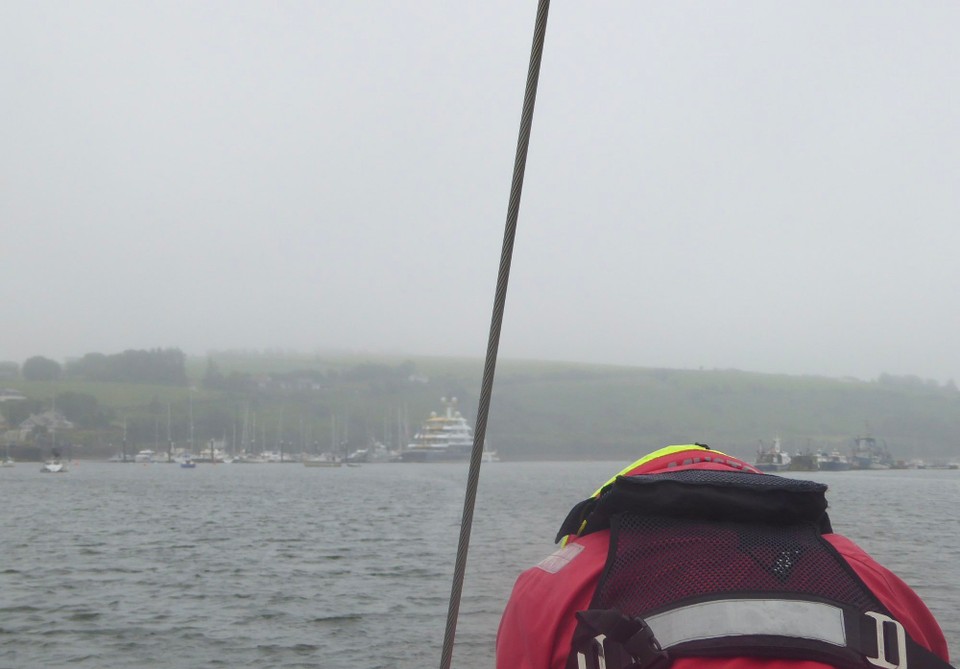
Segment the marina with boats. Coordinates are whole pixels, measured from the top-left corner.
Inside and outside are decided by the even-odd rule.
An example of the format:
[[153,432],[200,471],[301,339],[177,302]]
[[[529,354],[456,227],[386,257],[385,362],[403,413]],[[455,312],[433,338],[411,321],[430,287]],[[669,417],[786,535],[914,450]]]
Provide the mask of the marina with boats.
[[[473,426],[454,395],[422,397],[415,403],[421,420],[417,428],[409,429],[407,402],[393,399],[372,410],[368,401],[344,401],[341,394],[331,393],[329,403],[313,415],[277,409],[270,413],[250,402],[234,407],[232,420],[210,429],[210,406],[198,413],[190,396],[182,405],[177,424],[173,420],[172,403],[156,404],[149,431],[144,429],[144,420],[133,421],[122,415],[114,421],[115,441],[102,444],[97,453],[76,436],[77,427],[57,409],[33,414],[3,434],[5,450],[2,467],[11,468],[18,462],[39,462],[46,473],[65,471],[79,460],[96,460],[143,465],[176,464],[187,470],[203,464],[298,464],[310,468],[335,468],[391,463],[466,463],[471,457],[474,441]],[[832,436],[780,435],[753,448],[755,468],[767,472],[911,469],[957,469],[956,456],[933,455],[922,461],[923,446],[932,444],[928,437],[910,441],[901,434],[892,434],[893,450],[884,439],[872,435],[869,423],[864,433],[846,440]],[[511,460],[525,459],[524,431],[531,416],[543,416],[543,412],[513,409],[513,422],[495,436],[511,444]],[[482,462],[497,462],[501,457],[484,442]],[[720,449],[742,456],[747,449],[734,443],[719,443]],[[642,430],[631,431],[633,444],[657,438]],[[588,413],[571,416],[574,425],[589,422]],[[55,463],[48,457],[53,449],[63,450],[64,457]],[[582,450],[581,458],[613,455]],[[425,381],[411,374],[405,383],[419,385]],[[570,452],[559,450],[552,459],[561,459]],[[548,408],[559,412],[566,409],[551,402]],[[316,436],[329,433],[323,444]]]
[[939,462],[931,464],[918,459],[906,461],[894,459],[885,440],[879,439],[869,434],[856,436],[852,439],[846,454],[837,448],[827,449],[798,451],[790,454],[784,449],[780,436],[776,437],[770,447],[765,447],[762,441],[759,446],[754,464],[758,470],[770,472],[795,471],[837,471],[860,470],[917,469],[959,469],[960,465],[952,462]]
[[[198,463],[219,464],[299,464],[312,468],[358,467],[364,464],[405,463],[466,462],[470,458],[474,440],[473,429],[458,408],[457,397],[442,397],[442,412],[432,412],[422,423],[409,442],[398,448],[392,448],[373,438],[365,447],[349,450],[347,441],[332,435],[330,449],[322,452],[315,442],[313,452],[296,451],[288,444],[278,441],[276,449],[257,451],[253,446],[253,440],[244,435],[239,444],[241,448],[237,452],[224,440],[209,440],[204,447],[198,449],[192,439],[182,445],[176,445],[170,439],[167,449],[128,447],[125,431],[121,450],[109,458],[107,462],[145,465],[160,464],[177,464],[184,469],[194,469]],[[43,463],[41,472],[67,472],[67,462],[57,453]],[[500,458],[497,452],[485,446],[482,453],[482,463],[498,462]],[[13,460],[8,456],[3,466],[13,466]]]
[[[163,389],[154,400],[152,386],[124,385],[122,395],[130,405],[116,405],[109,382],[71,381],[78,392],[23,383],[23,392],[3,391],[0,459],[9,450],[10,466],[25,463],[35,471],[56,445],[68,461],[90,460],[147,464],[176,462],[178,457],[191,456],[199,468],[212,463],[259,464],[292,463],[323,467],[326,460],[357,465],[402,462],[467,461],[478,402],[469,389],[480,370],[434,361],[363,363],[351,359],[335,367],[330,361],[280,357],[261,360],[243,358],[242,364],[269,369],[228,386],[208,384],[200,375],[197,361],[191,386]],[[498,459],[490,450],[498,446],[501,458],[513,460],[613,459],[629,457],[633,449],[690,439],[707,442],[771,471],[799,471],[942,466],[959,459],[957,418],[913,409],[905,400],[889,401],[904,421],[888,422],[867,393],[876,383],[848,383],[851,401],[826,418],[818,418],[821,407],[807,397],[790,390],[782,397],[793,413],[753,406],[753,395],[706,393],[702,402],[676,411],[677,399],[691,393],[708,378],[661,372],[672,393],[668,410],[621,405],[623,393],[642,395],[661,380],[649,370],[581,370],[560,364],[506,367],[500,372],[506,395],[487,431],[486,462]],[[435,422],[448,416],[443,396],[460,400],[451,413],[461,412],[466,424],[444,435],[446,448],[424,448]],[[871,452],[868,438],[854,454],[854,433],[875,438],[877,449],[889,443],[890,456]],[[953,390],[930,389],[932,406],[949,405]],[[713,380],[734,388],[741,374],[715,372]],[[727,425],[712,424],[709,406],[722,406]],[[749,375],[750,383],[766,392],[776,390],[766,378]],[[831,380],[817,381],[816,392],[838,392]],[[779,454],[771,441],[780,436]],[[757,438],[765,440],[758,454]],[[682,424],[697,424],[692,432]]]

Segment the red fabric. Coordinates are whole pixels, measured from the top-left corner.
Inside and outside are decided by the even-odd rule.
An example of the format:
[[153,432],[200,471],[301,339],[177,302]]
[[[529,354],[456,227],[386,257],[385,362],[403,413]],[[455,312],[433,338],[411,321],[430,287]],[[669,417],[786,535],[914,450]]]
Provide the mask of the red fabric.
[[[575,612],[587,609],[604,566],[609,543],[609,531],[602,531],[569,541],[567,548],[555,552],[573,558],[558,570],[563,560],[547,558],[539,565],[522,573],[517,580],[501,620],[497,640],[497,669],[564,669],[576,623]],[[899,578],[876,562],[859,547],[842,535],[824,535],[877,597],[903,625],[912,639],[948,661],[947,644],[939,625],[920,598]],[[724,659],[677,659],[671,669],[825,669],[828,665],[816,662],[792,660],[767,660],[752,658]],[[702,463],[686,467],[673,467],[670,471],[693,468],[706,469],[729,469],[712,463]],[[631,474],[659,471],[648,466],[656,464],[662,466],[659,459],[634,470]]]

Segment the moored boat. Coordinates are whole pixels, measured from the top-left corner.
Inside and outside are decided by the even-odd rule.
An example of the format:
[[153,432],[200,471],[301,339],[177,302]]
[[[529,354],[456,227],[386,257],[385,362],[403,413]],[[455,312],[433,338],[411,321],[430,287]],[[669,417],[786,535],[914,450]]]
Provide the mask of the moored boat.
[[818,468],[823,471],[845,471],[851,469],[851,465],[849,459],[837,450],[834,450],[829,453],[819,451],[816,453]]
[[67,473],[67,468],[66,463],[61,458],[61,452],[55,448],[52,451],[51,456],[41,465],[40,472],[43,473]]
[[890,469],[894,461],[885,442],[879,440],[872,436],[855,436],[850,460],[852,469]]
[[349,454],[346,458],[346,463],[385,463],[398,461],[399,456],[395,451],[391,451],[387,446],[378,441],[374,441],[368,448],[358,449]]
[[815,453],[805,452],[807,453],[796,453],[792,456],[788,471],[819,471],[819,461]]
[[423,423],[411,442],[401,453],[401,462],[425,462],[464,461],[469,459],[474,442],[472,429],[460,412],[456,408],[458,398],[440,398],[445,408],[444,413],[439,415],[434,411]]
[[770,449],[765,449],[761,442],[754,465],[758,470],[768,472],[775,472],[786,471],[790,468],[791,456],[782,450],[780,437],[779,436],[774,439],[773,444]]
[[51,458],[43,463],[40,469],[41,473],[67,473],[67,465],[58,458]]
[[334,456],[327,454],[323,454],[316,457],[305,458],[301,461],[305,467],[342,467],[342,461]]

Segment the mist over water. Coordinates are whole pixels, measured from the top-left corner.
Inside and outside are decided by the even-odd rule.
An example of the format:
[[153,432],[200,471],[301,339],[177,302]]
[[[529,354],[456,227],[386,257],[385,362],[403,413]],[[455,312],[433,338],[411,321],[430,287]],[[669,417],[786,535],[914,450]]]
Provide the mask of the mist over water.
[[[201,465],[190,471],[171,465],[129,465],[79,462],[64,476],[41,475],[33,462],[0,471],[5,511],[0,521],[4,560],[0,575],[0,667],[162,668],[171,667],[331,667],[348,657],[355,666],[417,668],[439,664],[466,478],[467,464],[411,465],[365,465],[358,468],[318,469],[292,465]],[[456,668],[476,669],[492,667],[498,620],[517,574],[553,550],[552,539],[567,510],[626,463],[493,463],[482,469],[454,660]],[[960,486],[960,471],[821,472],[805,476],[827,482],[834,529],[852,538],[914,587],[939,619],[952,650],[960,647],[960,625],[954,613],[960,606],[960,531],[951,520]]]

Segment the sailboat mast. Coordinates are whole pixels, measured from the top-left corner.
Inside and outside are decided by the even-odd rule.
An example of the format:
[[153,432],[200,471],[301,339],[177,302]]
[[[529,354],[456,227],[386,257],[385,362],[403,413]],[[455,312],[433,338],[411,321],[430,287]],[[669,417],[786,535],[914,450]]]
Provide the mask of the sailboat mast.
[[195,451],[194,438],[194,425],[193,418],[192,397],[192,393],[188,393],[188,398],[189,422],[189,436],[190,452],[192,455]]
[[278,420],[277,443],[277,449],[279,453],[280,458],[280,462],[283,463],[283,458],[284,454],[283,447],[282,420],[282,410]]

